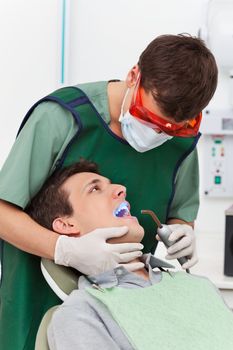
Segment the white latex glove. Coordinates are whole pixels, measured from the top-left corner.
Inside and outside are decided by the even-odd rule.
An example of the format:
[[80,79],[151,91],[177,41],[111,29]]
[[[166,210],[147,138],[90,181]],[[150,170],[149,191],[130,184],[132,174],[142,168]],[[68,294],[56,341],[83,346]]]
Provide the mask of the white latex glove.
[[121,227],[103,228],[95,230],[81,237],[70,237],[63,235],[60,236],[56,242],[54,258],[55,263],[66,266],[70,266],[87,275],[96,275],[119,266],[120,263],[127,263],[123,265],[130,271],[134,271],[145,266],[143,263],[128,263],[132,260],[142,255],[141,249],[143,248],[143,245],[139,243],[131,243],[111,244],[106,242],[107,239],[123,236],[129,229],[125,226]]
[[[196,245],[195,241],[196,241],[193,228],[189,225],[185,224],[171,224],[173,225],[168,225],[172,232],[169,238],[170,241],[178,241],[167,249],[168,254],[165,259],[171,260],[183,257],[187,257],[188,261],[184,264],[182,266],[183,269],[188,269],[197,263],[198,260],[196,250]],[[156,237],[159,241],[160,239],[157,234]]]

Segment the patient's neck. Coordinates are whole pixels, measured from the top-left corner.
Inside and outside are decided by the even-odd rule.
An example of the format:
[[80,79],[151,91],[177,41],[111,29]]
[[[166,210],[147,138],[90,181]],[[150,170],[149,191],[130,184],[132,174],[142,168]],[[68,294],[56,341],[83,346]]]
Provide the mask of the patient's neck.
[[[138,270],[132,272],[143,278],[147,280],[149,279],[149,274],[146,268],[145,267]],[[129,263],[132,263],[141,262],[140,258],[137,258],[133,260]]]

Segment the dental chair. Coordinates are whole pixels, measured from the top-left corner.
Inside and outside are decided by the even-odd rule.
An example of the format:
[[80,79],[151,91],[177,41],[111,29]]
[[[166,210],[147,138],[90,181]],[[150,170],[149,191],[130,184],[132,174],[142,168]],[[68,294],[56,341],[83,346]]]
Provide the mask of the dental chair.
[[[63,301],[64,301],[71,292],[76,288],[77,290],[78,280],[81,275],[79,272],[71,268],[55,264],[54,261],[48,259],[42,258],[41,261],[41,269],[45,279],[51,288],[58,297]],[[37,333],[35,346],[35,350],[49,350],[47,339],[47,329],[50,321],[52,317],[54,311],[57,309],[58,305],[49,309],[45,314],[41,322]]]

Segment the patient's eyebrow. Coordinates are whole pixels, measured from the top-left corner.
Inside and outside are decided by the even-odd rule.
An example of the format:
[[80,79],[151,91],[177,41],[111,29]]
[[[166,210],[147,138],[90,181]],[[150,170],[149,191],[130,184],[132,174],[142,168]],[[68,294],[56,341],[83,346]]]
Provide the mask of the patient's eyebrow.
[[[100,184],[104,182],[105,182],[104,180],[96,178],[97,179],[92,179],[91,181],[84,185],[83,190],[82,188],[82,192],[83,192],[92,185],[95,184]],[[111,181],[108,179],[106,179],[106,182],[107,184],[111,184]]]

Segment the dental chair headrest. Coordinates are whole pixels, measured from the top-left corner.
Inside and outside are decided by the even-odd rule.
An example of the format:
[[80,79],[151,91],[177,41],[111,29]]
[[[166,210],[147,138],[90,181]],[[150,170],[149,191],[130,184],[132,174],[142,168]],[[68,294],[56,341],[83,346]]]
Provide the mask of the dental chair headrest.
[[63,301],[64,301],[69,294],[75,289],[77,289],[78,285],[78,280],[81,275],[82,274],[72,268],[59,265],[55,265],[54,261],[48,259],[42,258],[41,261],[41,267],[42,273],[46,281],[57,296]]

